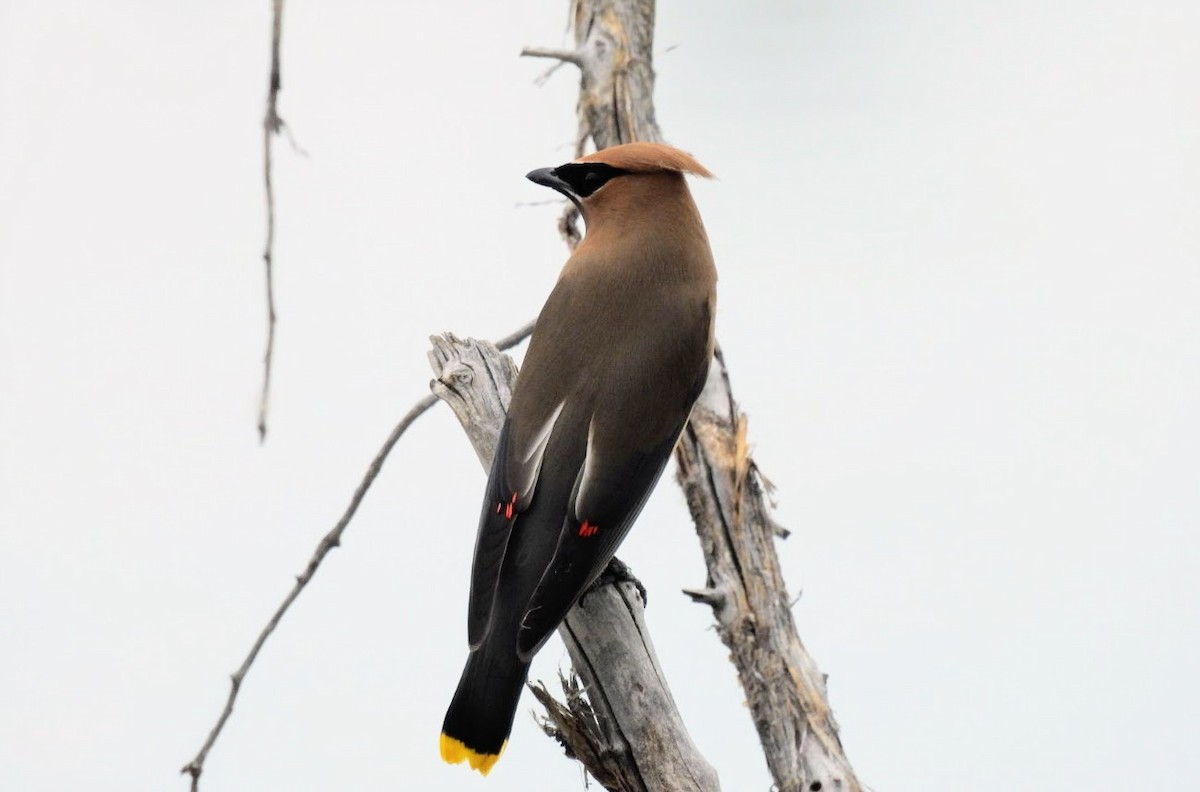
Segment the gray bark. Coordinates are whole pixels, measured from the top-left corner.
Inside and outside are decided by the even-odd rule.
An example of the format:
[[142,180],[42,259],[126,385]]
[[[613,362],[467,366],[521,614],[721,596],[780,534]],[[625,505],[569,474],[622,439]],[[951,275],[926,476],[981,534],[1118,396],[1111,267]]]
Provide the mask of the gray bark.
[[862,789],[843,751],[827,696],[825,678],[798,636],[774,543],[781,530],[770,518],[760,475],[748,452],[747,421],[734,402],[724,362],[719,352],[707,383],[676,451],[678,480],[685,493],[699,535],[708,571],[705,589],[684,592],[713,609],[719,636],[731,652],[770,771],[780,792],[831,790],[858,792]]

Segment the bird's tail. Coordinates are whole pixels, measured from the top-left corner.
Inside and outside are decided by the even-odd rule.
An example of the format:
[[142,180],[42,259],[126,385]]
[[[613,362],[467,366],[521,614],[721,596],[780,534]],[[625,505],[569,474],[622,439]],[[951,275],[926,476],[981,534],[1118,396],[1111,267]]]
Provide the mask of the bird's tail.
[[486,775],[499,758],[506,745],[529,666],[518,659],[514,648],[510,653],[492,652],[486,643],[470,654],[454,696],[444,720],[439,743],[442,758],[449,763],[469,762],[470,767]]

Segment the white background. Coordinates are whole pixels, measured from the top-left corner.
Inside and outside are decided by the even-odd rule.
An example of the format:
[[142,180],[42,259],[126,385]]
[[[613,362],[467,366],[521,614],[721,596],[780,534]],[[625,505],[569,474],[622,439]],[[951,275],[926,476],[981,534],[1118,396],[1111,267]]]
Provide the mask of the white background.
[[[846,750],[864,782],[879,791],[1196,789],[1200,648],[1200,233],[1200,6],[1190,2],[661,2],[657,38],[657,111],[667,140],[692,152],[721,178],[694,186],[721,269],[718,328],[761,467],[779,488],[778,520],[795,532],[780,548],[802,636],[825,672]],[[520,46],[566,44],[566,2],[287,2],[281,109],[310,158],[277,146],[279,327],[270,438],[261,448],[253,431],[264,329],[260,128],[269,57],[269,2],[73,2],[0,4],[0,789],[184,790],[180,775],[219,712],[232,670],[348,499],[389,428],[427,390],[426,335],[440,331],[497,338],[536,315],[565,255],[553,228],[560,204],[522,174],[570,159],[577,77],[566,68],[540,90],[531,84],[547,63],[517,59]],[[533,727],[526,698],[508,752],[487,780],[438,760],[435,738],[465,655],[464,600],[483,473],[449,412],[438,407],[402,440],[344,539],[261,655],[203,779],[203,790],[581,790],[580,771]],[[621,553],[650,588],[649,621],[684,717],[729,791],[766,790],[770,782],[735,678],[706,612],[676,592],[703,583],[703,564],[678,490],[667,478]],[[556,640],[539,655],[532,676],[550,681],[567,661]]]

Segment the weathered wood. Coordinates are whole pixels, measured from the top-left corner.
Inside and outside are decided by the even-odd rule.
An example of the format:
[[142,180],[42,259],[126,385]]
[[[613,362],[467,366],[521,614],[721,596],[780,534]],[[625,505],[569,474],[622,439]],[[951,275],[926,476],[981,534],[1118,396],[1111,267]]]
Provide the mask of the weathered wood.
[[[706,387],[677,451],[679,481],[686,494],[708,567],[706,588],[688,594],[713,608],[721,638],[731,652],[777,789],[783,792],[862,789],[842,749],[827,697],[823,675],[798,638],[773,541],[779,528],[771,521],[754,465],[747,451],[745,418],[737,411],[724,361],[718,353]],[[662,137],[654,112],[652,51],[655,3],[651,0],[571,0],[576,50],[566,55],[530,52],[576,64],[582,72],[579,105],[580,149],[590,136],[597,149],[632,141],[660,141]]]
[[518,368],[509,356],[501,353],[491,344],[470,339],[463,340],[450,333],[429,337],[432,347],[427,356],[436,378],[430,382],[431,392],[450,406],[462,425],[485,471],[489,470],[511,397]]
[[[624,566],[617,564],[614,576],[607,572],[570,612],[559,630],[588,697],[587,702],[567,689],[568,707],[558,706],[544,689],[533,688],[546,707],[553,724],[552,732],[606,789],[623,792],[713,792],[720,789],[716,772],[698,752],[681,719],[659,664],[643,617],[644,603],[637,586],[619,572]],[[514,363],[489,343],[447,335],[432,337],[433,349],[428,356],[436,376],[430,388],[454,410],[485,469],[489,468],[517,373]]]
[[843,751],[827,697],[825,679],[798,636],[774,544],[777,527],[770,518],[758,472],[749,454],[746,417],[738,411],[730,389],[728,374],[719,355],[676,453],[679,483],[684,490],[704,552],[708,572],[705,589],[685,594],[712,607],[721,639],[730,650],[773,778],[779,792],[798,792],[823,789],[856,792],[862,789]]
[[625,0],[576,0],[573,9],[576,47],[580,54],[581,86],[578,113],[598,149],[633,141],[657,141],[661,139],[652,101],[655,77],[652,62],[655,10],[655,2],[629,2]]

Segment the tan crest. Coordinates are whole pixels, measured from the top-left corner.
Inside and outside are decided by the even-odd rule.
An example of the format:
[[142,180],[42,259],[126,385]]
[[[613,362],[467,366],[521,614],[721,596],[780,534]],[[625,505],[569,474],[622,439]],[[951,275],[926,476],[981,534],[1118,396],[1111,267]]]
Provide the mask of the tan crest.
[[673,147],[661,143],[636,142],[609,147],[574,160],[581,163],[602,163],[634,173],[643,173],[657,171],[671,171],[694,174],[701,177],[712,178],[713,174],[701,165],[689,154]]

